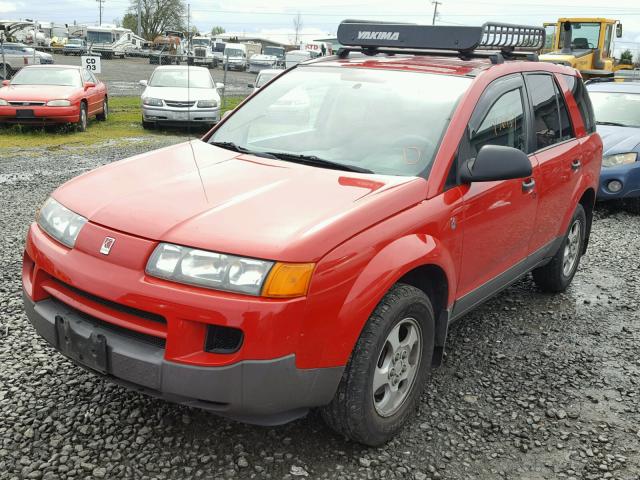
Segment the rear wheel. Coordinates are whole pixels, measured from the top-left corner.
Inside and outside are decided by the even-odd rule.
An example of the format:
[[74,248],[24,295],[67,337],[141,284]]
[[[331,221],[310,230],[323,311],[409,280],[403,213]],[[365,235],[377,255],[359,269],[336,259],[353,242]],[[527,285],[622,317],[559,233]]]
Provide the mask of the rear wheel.
[[106,121],[108,118],[109,112],[108,101],[106,97],[105,97],[103,101],[103,108],[102,112],[96,115],[97,120],[102,121]]
[[87,129],[88,124],[88,120],[87,107],[85,103],[81,103],[79,120],[76,124],[76,131],[85,132]]
[[410,285],[396,284],[383,298],[365,325],[343,374],[340,384],[332,402],[321,410],[323,418],[331,428],[351,439],[370,446],[378,446],[387,442],[400,431],[406,421],[412,414],[422,392],[432,359],[434,344],[434,313],[429,299],[424,292]]
[[535,282],[542,290],[554,293],[563,292],[570,284],[577,270],[584,247],[585,236],[586,232],[586,215],[584,209],[581,204],[578,204],[570,223],[569,228],[564,238],[560,247],[552,259],[548,264],[533,270],[533,278]]

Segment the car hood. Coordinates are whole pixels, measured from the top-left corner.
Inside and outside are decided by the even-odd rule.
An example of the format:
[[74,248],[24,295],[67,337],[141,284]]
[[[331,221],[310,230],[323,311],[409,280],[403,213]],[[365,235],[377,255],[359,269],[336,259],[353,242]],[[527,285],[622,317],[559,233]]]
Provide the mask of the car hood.
[[423,178],[362,174],[319,168],[236,153],[195,140],[110,164],[71,180],[52,194],[58,201],[96,224],[149,239],[251,257],[294,262],[316,261],[333,248],[359,232],[402,210],[418,203],[425,198],[427,185]]
[[149,97],[158,98],[164,100],[174,101],[201,100],[220,99],[219,95],[216,89],[191,88],[169,87],[156,87],[148,86],[143,92],[142,97]]
[[46,101],[56,99],[67,99],[74,95],[81,87],[43,85],[10,85],[5,87],[0,88],[0,97],[8,101],[19,101],[23,100],[38,101]]
[[622,127],[603,125],[597,125],[597,131],[601,136],[603,143],[603,155],[605,156],[619,153],[634,152],[638,151],[640,147],[640,128],[630,127]]

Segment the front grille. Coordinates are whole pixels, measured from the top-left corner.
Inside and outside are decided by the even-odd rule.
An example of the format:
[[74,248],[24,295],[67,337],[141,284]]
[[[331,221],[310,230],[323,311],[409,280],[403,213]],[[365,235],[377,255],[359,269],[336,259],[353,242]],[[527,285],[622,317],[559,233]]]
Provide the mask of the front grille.
[[196,102],[194,101],[169,101],[165,100],[165,104],[169,107],[178,108],[189,108],[194,106]]
[[45,102],[39,101],[8,101],[9,105],[14,106],[41,106],[45,105]]
[[135,331],[104,321],[79,310],[66,303],[61,301],[58,299],[52,299],[53,302],[71,311],[82,318],[82,319],[96,327],[116,333],[129,338],[133,340],[145,343],[164,349],[166,344],[165,339],[145,334]]
[[206,49],[195,49],[195,56],[200,57],[205,57],[206,55]]
[[99,297],[77,288],[60,281],[61,280],[55,280],[55,281],[74,293],[91,301],[102,305],[114,310],[148,320],[160,323],[166,325],[166,320],[163,316],[150,312],[131,307]]
[[213,325],[209,325],[207,328],[207,333],[205,343],[205,351],[210,353],[229,354],[238,351],[242,344],[243,338],[243,331],[235,328]]

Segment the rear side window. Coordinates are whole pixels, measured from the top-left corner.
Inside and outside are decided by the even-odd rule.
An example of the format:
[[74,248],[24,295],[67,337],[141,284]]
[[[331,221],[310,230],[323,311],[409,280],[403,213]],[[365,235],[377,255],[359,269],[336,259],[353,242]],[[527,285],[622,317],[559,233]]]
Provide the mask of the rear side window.
[[563,74],[563,78],[567,84],[577,104],[587,133],[594,133],[596,130],[595,120],[592,105],[586,89],[583,82],[580,78],[571,75]]
[[524,127],[524,112],[521,94],[521,89],[519,88],[507,92],[498,98],[487,113],[479,127],[471,136],[470,141],[472,152],[472,156],[475,156],[484,145],[498,145],[511,147],[526,151],[526,139]]
[[551,75],[545,74],[528,74],[526,78],[527,87],[531,98],[534,112],[534,129],[537,145],[537,149],[543,149],[568,139],[572,137],[573,135],[568,113],[562,97]]

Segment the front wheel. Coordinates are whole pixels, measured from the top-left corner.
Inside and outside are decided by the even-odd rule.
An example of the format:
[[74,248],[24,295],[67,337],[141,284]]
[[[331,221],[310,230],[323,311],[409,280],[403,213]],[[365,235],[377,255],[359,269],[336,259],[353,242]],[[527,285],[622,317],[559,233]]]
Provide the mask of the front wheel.
[[351,439],[370,446],[378,446],[387,442],[400,431],[406,421],[412,414],[419,399],[431,364],[434,345],[434,312],[428,296],[417,288],[404,284],[396,284],[383,298],[367,322],[357,342],[332,402],[321,410],[322,416],[331,428]]
[[559,249],[549,263],[541,267],[537,268],[532,272],[534,281],[543,291],[554,293],[564,292],[570,284],[578,268],[584,248],[584,243],[586,235],[586,216],[585,211],[582,205],[578,204],[575,211],[566,234]]
[[625,199],[623,203],[625,209],[629,212],[635,214],[640,215],[640,197],[636,197],[638,198],[633,198]]

